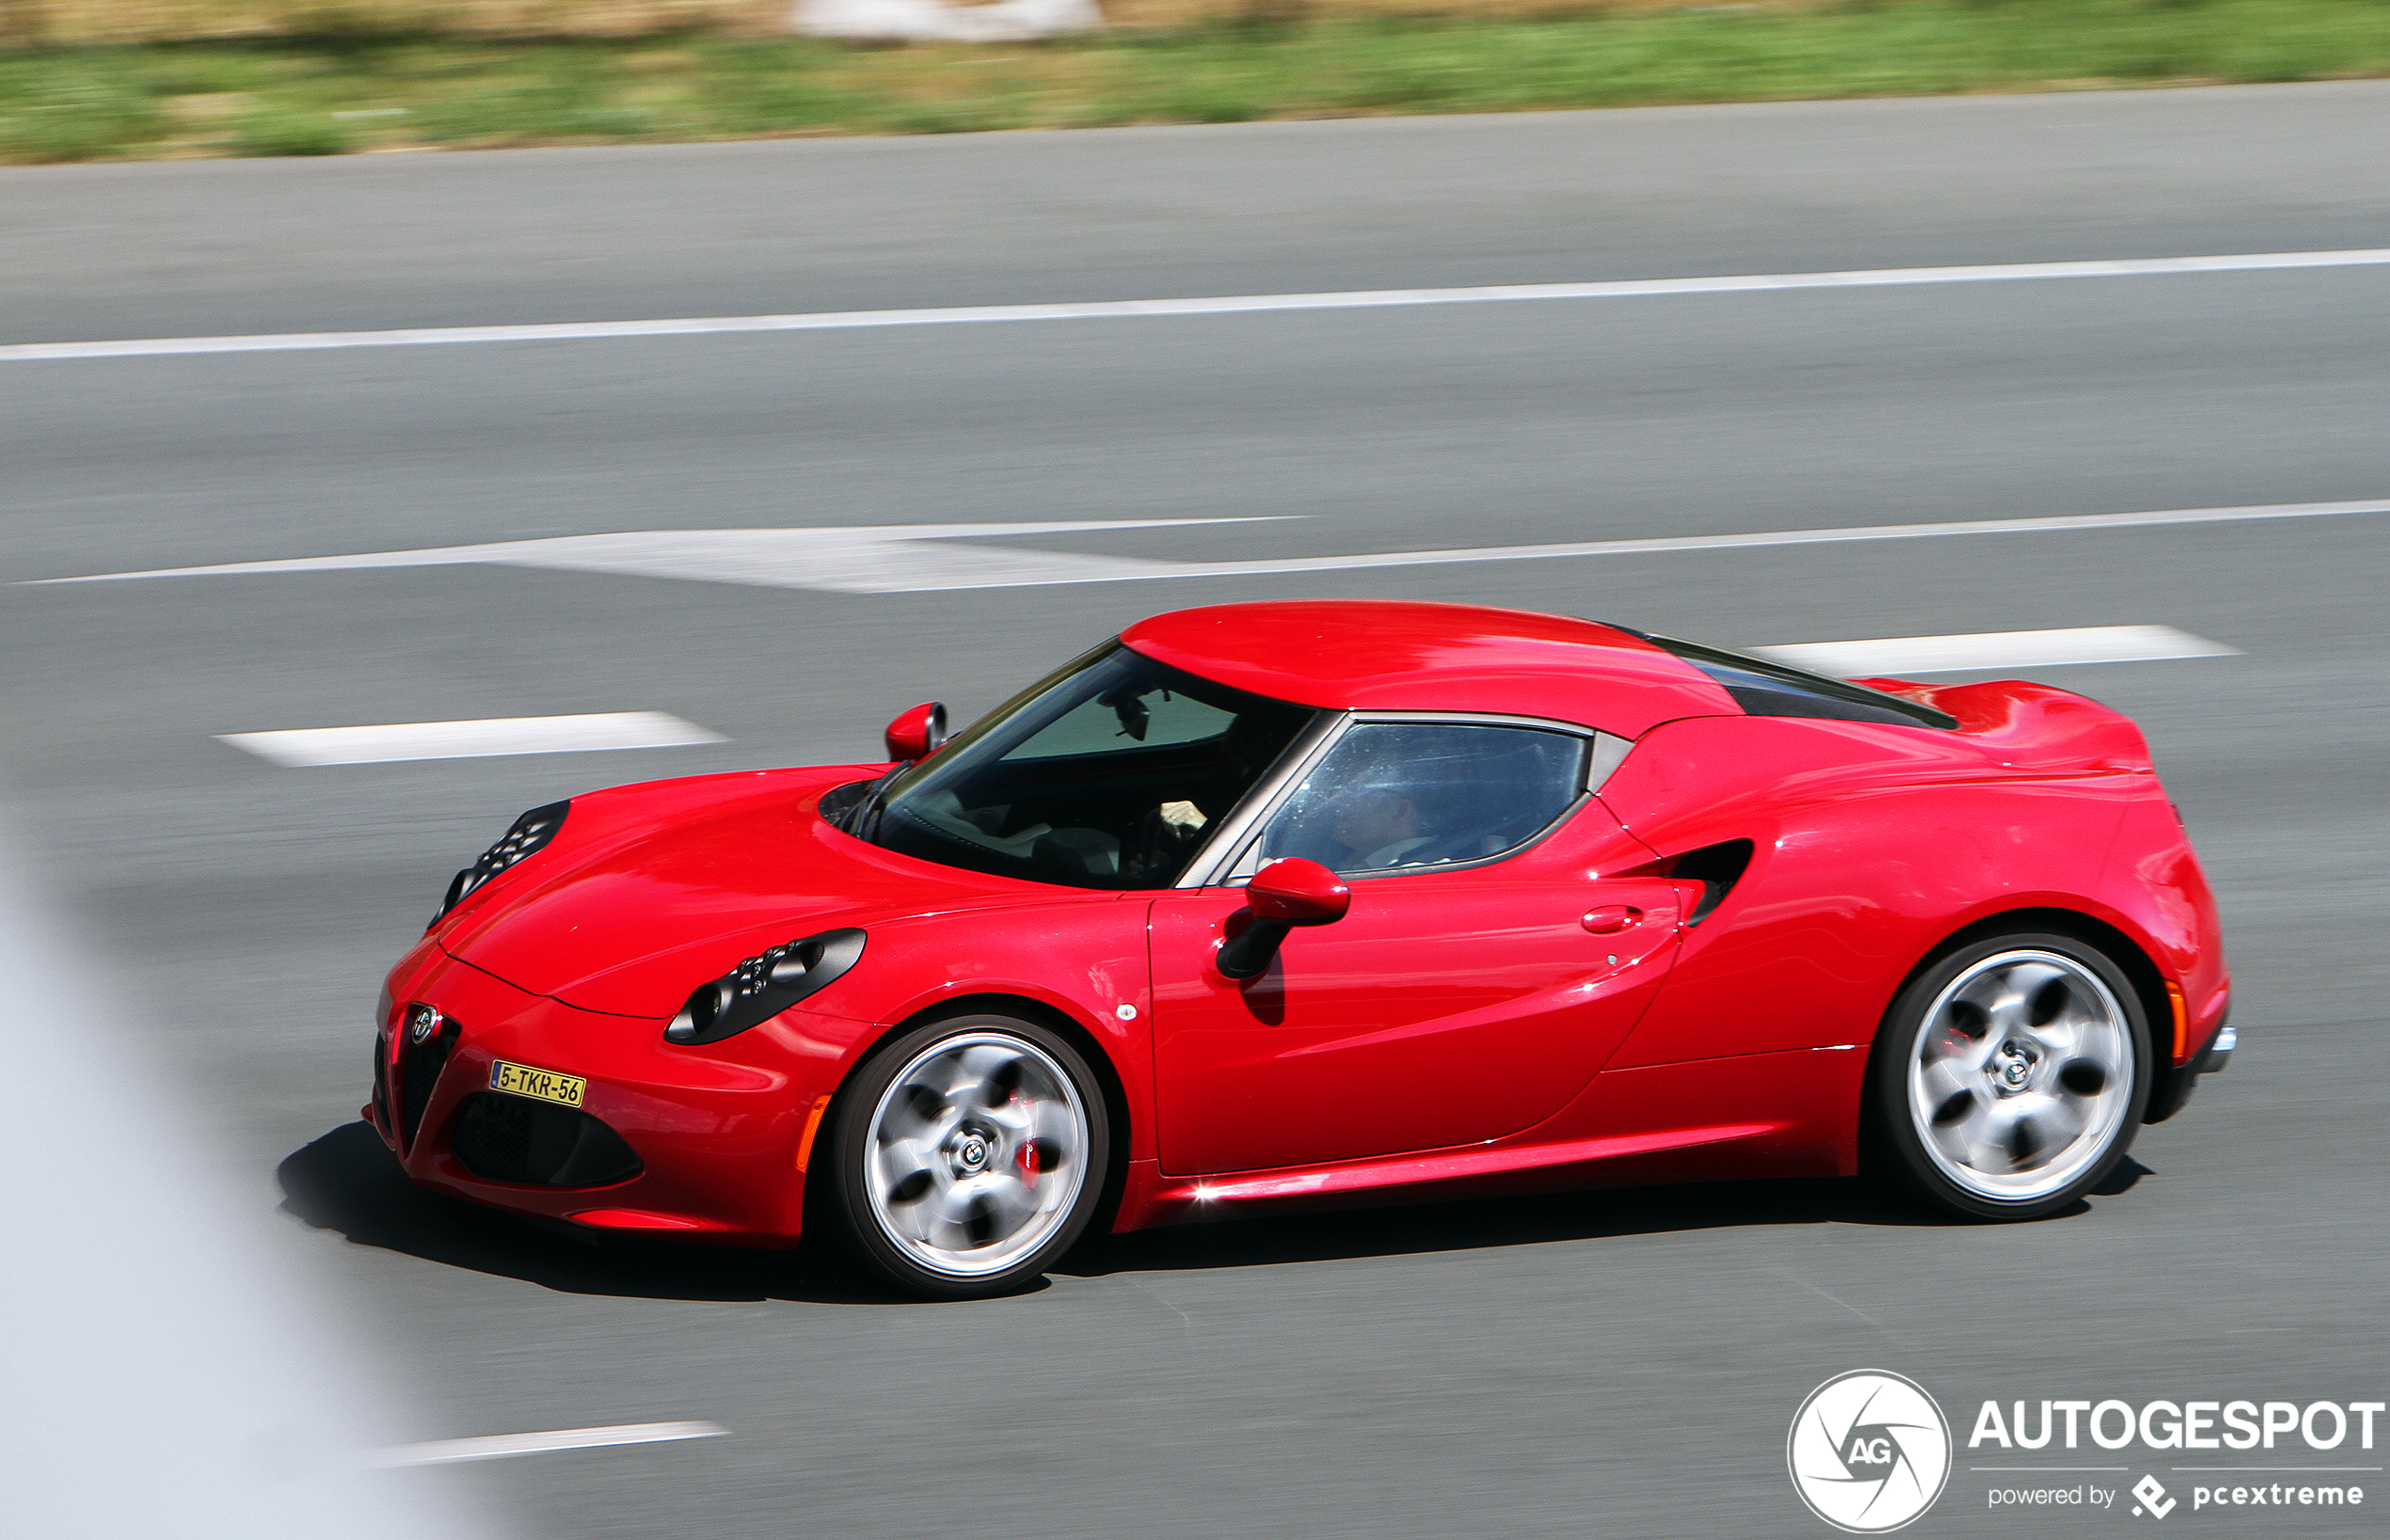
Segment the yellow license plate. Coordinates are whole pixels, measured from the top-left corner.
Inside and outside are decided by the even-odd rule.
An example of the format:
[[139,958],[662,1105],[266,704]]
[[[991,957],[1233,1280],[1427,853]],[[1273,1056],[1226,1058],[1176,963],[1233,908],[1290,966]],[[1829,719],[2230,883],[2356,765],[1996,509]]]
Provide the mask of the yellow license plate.
[[587,1086],[585,1079],[535,1069],[505,1061],[493,1061],[489,1084],[492,1090],[542,1100],[571,1107],[580,1107]]

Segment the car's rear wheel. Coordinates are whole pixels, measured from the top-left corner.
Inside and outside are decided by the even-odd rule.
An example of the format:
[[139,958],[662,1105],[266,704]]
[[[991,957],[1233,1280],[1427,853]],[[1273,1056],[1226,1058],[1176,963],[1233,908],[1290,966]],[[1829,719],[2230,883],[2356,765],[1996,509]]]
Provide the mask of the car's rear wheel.
[[841,1095],[831,1129],[833,1217],[855,1260],[905,1292],[932,1299],[977,1297],[1009,1292],[1039,1275],[1076,1240],[1099,1199],[1109,1155],[1109,1131],[1101,1084],[1078,1049],[1041,1024],[1005,1016],[973,1015],[937,1022],[905,1034],[875,1053]]
[[2060,934],[2016,933],[1978,941],[1938,961],[1904,989],[1888,1016],[1872,1069],[1877,1130],[1893,1176],[1943,1210],[1976,1219],[2031,1219],[2063,1211],[2106,1177],[2124,1159],[2145,1106],[2151,1077],[2148,1026],[2135,991],[2113,961],[2086,942]]

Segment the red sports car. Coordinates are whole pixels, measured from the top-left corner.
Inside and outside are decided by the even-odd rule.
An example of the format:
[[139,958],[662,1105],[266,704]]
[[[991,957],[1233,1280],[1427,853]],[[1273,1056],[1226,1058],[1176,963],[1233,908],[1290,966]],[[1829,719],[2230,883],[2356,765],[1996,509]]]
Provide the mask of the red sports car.
[[616,787],[533,811],[453,882],[428,932],[388,976],[366,1115],[424,1187],[606,1232],[775,1246],[814,1231],[908,1292],[948,1297],[997,1293],[1041,1272],[1094,1221],[1119,1230],[1370,1193],[1426,1198],[1522,1187],[1879,1171],[1949,1212],[1979,1218],[2034,1218],[2071,1205],[2231,1052],[2227,978],[2212,897],[2134,725],[2094,701],[2033,683],[1842,682],[1734,653],[1572,618],[1429,603],[1326,601],[1199,608],[1149,619],[1058,669],[950,740],[935,706],[891,724],[888,763],[758,770]]

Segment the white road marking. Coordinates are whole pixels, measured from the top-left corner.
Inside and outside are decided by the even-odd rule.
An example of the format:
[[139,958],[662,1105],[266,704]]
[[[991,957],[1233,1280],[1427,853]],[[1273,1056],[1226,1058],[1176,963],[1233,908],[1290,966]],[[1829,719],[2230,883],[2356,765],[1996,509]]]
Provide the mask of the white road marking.
[[2042,279],[2188,275],[2390,265],[2390,249],[2342,250],[1951,266],[1470,287],[823,312],[747,316],[0,344],[0,362],[472,343],[602,340],[972,324],[1097,320],[1440,306],[1521,301],[1594,299],[1929,285]]
[[377,1451],[366,1463],[374,1468],[403,1468],[510,1457],[558,1451],[725,1437],[729,1430],[710,1421],[694,1421],[634,1424],[440,1440]]
[[1933,636],[1904,637],[1777,645],[1752,649],[1756,654],[1819,673],[1844,677],[1892,675],[2145,660],[2238,656],[2241,651],[2163,625],[2135,625]]
[[38,579],[39,584],[483,564],[615,573],[829,592],[884,594],[1179,579],[1243,577],[1605,555],[1612,556],[1999,533],[2031,533],[2314,517],[2390,512],[2390,500],[1852,527],[1203,563],[1029,550],[949,543],[964,538],[1241,522],[1212,519],[622,532],[369,554],[279,560]]
[[268,561],[36,580],[41,582],[75,582],[193,576],[221,576],[481,564],[616,573],[837,592],[876,593],[921,589],[1003,587],[1169,575],[1176,564],[976,546],[919,546],[914,542],[1262,521],[1225,517],[1216,518],[643,532],[571,536],[372,554]]
[[697,745],[727,741],[724,736],[663,712],[625,712],[467,721],[381,724],[215,735],[217,740],[288,768]]

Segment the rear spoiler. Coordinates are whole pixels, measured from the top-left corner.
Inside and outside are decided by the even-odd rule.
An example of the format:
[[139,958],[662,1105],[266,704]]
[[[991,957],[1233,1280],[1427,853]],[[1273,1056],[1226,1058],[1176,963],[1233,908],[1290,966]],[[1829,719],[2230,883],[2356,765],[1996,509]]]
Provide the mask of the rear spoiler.
[[1935,708],[1955,720],[1959,732],[2016,768],[2151,772],[2155,767],[2145,738],[2130,718],[2088,697],[2032,681],[2013,680],[1935,686],[1891,677],[1869,677],[1852,682]]

